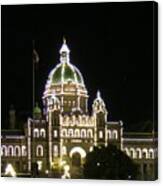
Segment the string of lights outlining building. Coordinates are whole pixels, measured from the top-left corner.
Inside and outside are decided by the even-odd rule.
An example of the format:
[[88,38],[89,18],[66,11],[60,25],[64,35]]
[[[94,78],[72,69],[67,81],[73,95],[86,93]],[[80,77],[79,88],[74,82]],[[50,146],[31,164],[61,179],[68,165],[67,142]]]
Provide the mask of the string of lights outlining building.
[[15,129],[15,111],[12,107],[9,112],[10,118],[10,129],[6,130],[2,130],[1,137],[1,150],[2,176],[21,176],[30,175],[34,164],[37,164],[39,173],[42,177],[45,176],[54,177],[53,172],[56,167],[63,167],[64,171],[62,178],[73,178],[71,171],[74,166],[81,168],[84,164],[87,153],[93,150],[94,146],[100,147],[101,145],[106,146],[110,144],[115,145],[133,159],[139,165],[140,171],[139,179],[143,180],[148,179],[152,180],[156,178],[155,171],[156,173],[157,153],[157,137],[152,133],[124,132],[123,121],[110,121],[108,115],[109,113],[99,90],[97,91],[97,95],[92,105],[92,111],[89,115],[88,106],[88,92],[86,88],[82,74],[70,61],[70,51],[64,38],[60,52],[60,62],[49,74],[42,97],[44,107],[42,111],[38,104],[34,107],[33,114],[33,118],[28,118],[23,131]]

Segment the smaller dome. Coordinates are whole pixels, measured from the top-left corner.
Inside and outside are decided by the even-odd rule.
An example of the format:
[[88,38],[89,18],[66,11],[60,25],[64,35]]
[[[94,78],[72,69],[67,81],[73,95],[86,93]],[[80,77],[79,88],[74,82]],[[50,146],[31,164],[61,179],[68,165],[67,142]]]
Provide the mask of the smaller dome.
[[33,110],[33,113],[38,113],[36,114],[41,113],[41,110],[39,106],[38,107],[38,103],[36,103],[36,105]]
[[40,119],[41,117],[42,112],[40,106],[39,108],[38,103],[36,103],[36,105],[33,110],[33,115],[34,119]]

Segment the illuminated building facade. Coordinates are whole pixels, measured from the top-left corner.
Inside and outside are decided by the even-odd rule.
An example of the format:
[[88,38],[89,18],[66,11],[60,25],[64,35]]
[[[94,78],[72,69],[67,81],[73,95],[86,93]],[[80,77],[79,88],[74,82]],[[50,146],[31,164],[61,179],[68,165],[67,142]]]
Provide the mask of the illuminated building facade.
[[9,170],[6,174],[6,167],[12,166],[17,173],[17,175],[27,173],[25,174],[30,174],[33,169],[35,164],[37,163],[39,175],[43,176],[52,174],[55,167],[62,166],[63,164],[70,167],[70,175],[73,167],[79,167],[82,169],[87,153],[93,150],[93,146],[97,146],[113,144],[123,151],[140,165],[140,174],[139,179],[156,179],[155,171],[156,173],[155,167],[157,159],[157,140],[153,133],[140,134],[136,133],[127,133],[123,132],[123,121],[108,121],[107,119],[109,114],[104,101],[99,91],[97,91],[97,95],[92,105],[92,113],[90,114],[88,110],[88,98],[89,98],[82,74],[70,61],[70,51],[64,38],[63,44],[60,50],[60,62],[50,73],[48,77],[42,99],[43,99],[44,109],[43,114],[37,104],[33,112],[33,118],[28,118],[27,122],[24,126],[24,131],[14,130],[14,110],[10,110],[10,114],[12,126],[12,130],[2,130],[1,140],[2,140],[1,148],[2,160],[2,175],[8,174]]

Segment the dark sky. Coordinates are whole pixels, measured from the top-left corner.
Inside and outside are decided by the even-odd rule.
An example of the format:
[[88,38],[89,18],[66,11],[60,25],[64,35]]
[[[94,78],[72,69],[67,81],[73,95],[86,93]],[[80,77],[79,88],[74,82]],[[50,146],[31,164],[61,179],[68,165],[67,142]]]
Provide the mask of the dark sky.
[[40,57],[40,61],[37,68],[36,97],[41,105],[41,98],[45,83],[49,72],[59,61],[59,50],[61,46],[63,35],[66,36],[68,45],[71,51],[71,62],[78,67],[83,75],[88,92],[90,96],[89,103],[90,107],[96,95],[96,91],[99,89],[106,103],[109,114],[108,120],[123,120],[126,126],[133,125],[139,122],[149,120],[153,120],[153,104],[154,100],[153,87],[154,67],[156,63],[153,53],[153,47],[155,43],[153,41],[154,31],[153,2],[145,3],[132,3],[82,4],[44,5],[28,5],[2,6],[2,103],[2,127],[4,127],[8,117],[8,110],[11,103],[15,106],[18,118],[22,118],[25,120],[28,115],[31,115],[32,101],[32,41],[34,38],[36,45],[36,49]]

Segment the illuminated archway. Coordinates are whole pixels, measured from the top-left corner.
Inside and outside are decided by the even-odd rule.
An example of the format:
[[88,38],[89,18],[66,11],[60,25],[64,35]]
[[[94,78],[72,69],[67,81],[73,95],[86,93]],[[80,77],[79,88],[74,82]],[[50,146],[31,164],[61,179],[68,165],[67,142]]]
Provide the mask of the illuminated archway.
[[80,167],[81,164],[83,164],[83,161],[86,156],[86,153],[84,149],[80,147],[74,147],[70,152],[70,157],[72,160],[72,165],[74,165]]
[[86,157],[86,153],[84,149],[80,147],[76,147],[72,148],[72,150],[70,152],[70,158],[71,156],[71,159],[73,154],[78,152],[81,156],[81,158],[85,158]]

